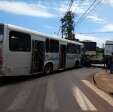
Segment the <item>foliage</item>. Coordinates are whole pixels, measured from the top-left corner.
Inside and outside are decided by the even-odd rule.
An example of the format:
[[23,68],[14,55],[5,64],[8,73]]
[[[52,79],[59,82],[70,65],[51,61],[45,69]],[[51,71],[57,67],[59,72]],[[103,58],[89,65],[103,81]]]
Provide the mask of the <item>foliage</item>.
[[74,27],[74,13],[72,11],[68,11],[68,13],[67,11],[63,18],[61,18],[61,28],[62,38],[68,39],[71,40],[75,40]]
[[96,50],[97,53],[104,53],[104,49],[102,48],[97,47]]

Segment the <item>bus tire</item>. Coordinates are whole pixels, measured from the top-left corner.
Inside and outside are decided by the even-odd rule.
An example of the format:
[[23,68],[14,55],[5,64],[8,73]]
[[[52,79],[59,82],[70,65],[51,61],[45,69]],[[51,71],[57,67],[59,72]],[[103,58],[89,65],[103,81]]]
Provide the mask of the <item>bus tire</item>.
[[53,72],[53,65],[50,63],[46,64],[46,66],[44,68],[44,74],[47,75]]

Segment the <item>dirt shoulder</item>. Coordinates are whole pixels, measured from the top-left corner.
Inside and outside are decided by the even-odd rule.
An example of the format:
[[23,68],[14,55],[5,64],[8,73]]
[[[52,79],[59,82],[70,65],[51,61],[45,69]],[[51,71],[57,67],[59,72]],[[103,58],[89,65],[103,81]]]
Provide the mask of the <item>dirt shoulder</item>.
[[111,74],[107,71],[103,70],[93,75],[93,78],[94,82],[97,86],[99,88],[105,91],[105,92],[112,93],[113,93],[113,74]]

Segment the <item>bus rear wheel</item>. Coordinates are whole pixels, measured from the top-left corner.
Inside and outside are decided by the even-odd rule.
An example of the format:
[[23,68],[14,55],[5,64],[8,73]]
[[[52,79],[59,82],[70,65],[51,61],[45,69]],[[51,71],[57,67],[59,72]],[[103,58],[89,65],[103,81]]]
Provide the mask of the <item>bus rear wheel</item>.
[[46,65],[44,69],[44,73],[45,75],[49,74],[53,72],[53,68],[52,63],[51,65],[50,63]]

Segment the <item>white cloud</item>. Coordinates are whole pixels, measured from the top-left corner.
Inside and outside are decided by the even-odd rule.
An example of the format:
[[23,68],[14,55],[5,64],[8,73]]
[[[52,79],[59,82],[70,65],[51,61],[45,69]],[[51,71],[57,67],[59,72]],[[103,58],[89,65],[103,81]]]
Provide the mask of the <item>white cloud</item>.
[[97,42],[97,46],[102,47],[105,42],[107,39],[106,38],[102,38],[94,36],[89,35],[77,34],[76,33],[76,37],[82,41],[85,40],[90,40],[96,42]]
[[[78,18],[80,16],[86,11],[89,6],[90,6],[91,2],[90,2],[86,0],[84,3],[83,1],[80,5],[80,0],[79,2],[77,1],[74,2],[71,8],[71,11],[75,13],[77,16],[76,15],[76,19],[78,15]],[[88,13],[89,16],[84,17],[91,21],[97,23],[102,23],[102,24],[106,23],[106,20],[103,18],[99,16],[95,13],[93,13],[89,15]],[[63,5],[62,3],[59,9],[59,11],[62,15],[63,14],[67,11],[67,6],[68,8],[67,3],[64,3]],[[77,22],[77,19],[76,20]]]
[[107,23],[109,24],[106,24],[101,28],[100,29],[101,32],[113,32],[113,24],[111,23]]
[[113,0],[103,0],[102,3],[107,4],[111,6],[113,6]]
[[84,7],[79,7],[79,5],[78,4],[74,4],[71,9],[71,10],[77,14],[80,14],[84,12]]
[[[105,44],[105,41],[110,40],[112,40],[112,37],[107,37],[109,38],[103,37],[99,37],[90,35],[80,34],[76,33],[75,36],[75,37],[81,41],[85,40],[89,40],[92,41],[97,42],[97,46],[102,47],[103,47],[103,44]],[[59,38],[59,36],[55,34],[52,34],[54,35],[50,35],[56,38]],[[61,37],[61,36],[60,35],[60,37]]]
[[[66,6],[67,5],[61,5],[59,9],[59,10],[61,13],[65,13],[67,9]],[[57,10],[57,9],[56,8],[56,10]]]
[[54,15],[47,10],[47,8],[39,4],[33,4],[32,2],[32,4],[24,2],[9,1],[0,1],[0,11],[3,11],[12,13],[20,15],[24,15],[38,17],[44,17],[49,18],[50,17],[54,17]]
[[[80,2],[75,1],[72,6],[70,10],[75,13],[78,14],[82,14],[85,10],[86,6],[87,8],[88,3],[81,4],[83,5],[81,7],[79,3]],[[61,13],[65,13],[67,10],[68,7],[67,4],[68,6],[67,2],[64,2],[63,5],[62,3],[59,9],[59,10]]]
[[98,16],[94,15],[96,16],[91,15],[89,16],[87,16],[87,18],[97,23],[105,23],[106,21]]

